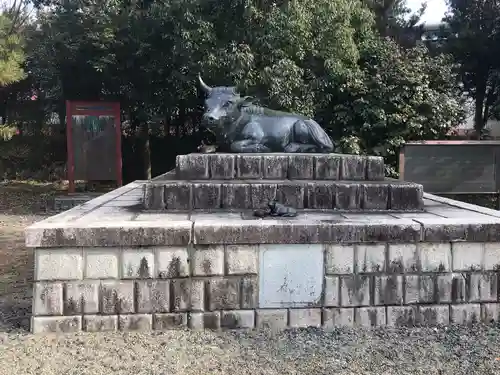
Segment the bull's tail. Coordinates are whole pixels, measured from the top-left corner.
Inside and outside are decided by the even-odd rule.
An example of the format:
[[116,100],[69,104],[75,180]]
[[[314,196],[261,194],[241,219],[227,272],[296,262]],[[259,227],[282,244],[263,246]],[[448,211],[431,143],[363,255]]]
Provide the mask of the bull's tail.
[[305,120],[304,119],[304,123],[307,127],[309,131],[311,138],[318,147],[320,152],[333,152],[334,148],[333,142],[320,125],[316,121],[309,119]]

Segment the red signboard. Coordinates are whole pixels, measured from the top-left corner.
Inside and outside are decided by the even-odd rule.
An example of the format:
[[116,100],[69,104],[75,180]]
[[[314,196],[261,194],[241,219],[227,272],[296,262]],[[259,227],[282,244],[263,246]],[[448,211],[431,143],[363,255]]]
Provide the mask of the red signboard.
[[68,168],[69,192],[75,192],[75,180],[98,181],[116,181],[119,187],[122,183],[121,127],[120,118],[120,104],[115,102],[90,102],[66,101]]

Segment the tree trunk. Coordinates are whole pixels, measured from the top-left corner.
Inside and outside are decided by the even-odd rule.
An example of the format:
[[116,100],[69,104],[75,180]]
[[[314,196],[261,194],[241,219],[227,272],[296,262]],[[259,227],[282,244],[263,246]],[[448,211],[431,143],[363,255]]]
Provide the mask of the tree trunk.
[[485,82],[477,86],[476,90],[475,104],[475,108],[474,127],[476,134],[477,138],[480,139],[482,131],[485,125],[484,118],[484,108],[486,93],[486,86]]
[[143,151],[143,161],[144,165],[143,174],[145,179],[152,179],[151,172],[151,153],[150,149],[149,128],[147,121],[142,121],[140,125],[140,135]]

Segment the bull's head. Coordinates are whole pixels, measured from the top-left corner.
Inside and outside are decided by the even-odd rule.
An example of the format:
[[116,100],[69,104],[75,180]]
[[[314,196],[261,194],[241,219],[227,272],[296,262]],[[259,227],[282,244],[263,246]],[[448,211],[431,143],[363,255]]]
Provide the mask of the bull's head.
[[235,87],[209,87],[202,79],[199,75],[199,82],[201,87],[206,94],[205,105],[205,112],[202,119],[204,124],[210,129],[220,126],[227,118],[229,118],[234,108],[234,105],[240,101],[240,96],[237,92]]

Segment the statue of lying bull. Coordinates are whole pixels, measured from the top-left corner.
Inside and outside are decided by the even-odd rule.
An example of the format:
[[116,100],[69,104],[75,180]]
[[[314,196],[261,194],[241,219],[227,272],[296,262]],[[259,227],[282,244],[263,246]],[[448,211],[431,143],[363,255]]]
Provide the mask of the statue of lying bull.
[[290,113],[276,111],[261,107],[253,104],[250,97],[241,97],[234,87],[210,87],[199,77],[201,88],[206,92],[205,111],[203,118],[203,123],[210,131],[214,133],[217,139],[218,146],[224,146],[230,151],[236,153],[280,152],[293,153],[331,153],[334,148],[332,141],[318,123],[311,119],[303,116]]

